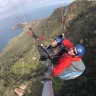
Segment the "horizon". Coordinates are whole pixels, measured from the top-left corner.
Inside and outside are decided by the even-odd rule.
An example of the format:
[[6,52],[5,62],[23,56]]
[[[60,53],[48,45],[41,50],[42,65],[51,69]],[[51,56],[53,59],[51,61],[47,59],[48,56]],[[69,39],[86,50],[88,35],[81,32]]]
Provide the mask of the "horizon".
[[[39,6],[35,8],[31,8],[23,11],[23,12],[24,13],[31,10],[35,10],[35,11],[39,9],[40,8],[41,8],[45,7],[46,9],[46,7],[59,5],[57,8],[64,6],[65,5],[57,4],[53,4],[51,5],[43,6]],[[0,20],[1,21],[10,17],[14,19],[16,18],[14,17],[18,15],[12,11],[11,12],[4,14],[4,16],[2,17],[5,17]],[[19,13],[18,17],[20,15],[22,15],[22,12],[19,12],[18,12],[19,10],[20,11],[19,8],[18,10],[17,12]],[[71,3],[66,3],[65,6],[69,5]],[[55,10],[55,9],[54,8],[54,10]],[[17,19],[17,21],[18,21],[18,20]]]
[[60,1],[56,0],[30,0],[24,1],[26,0],[22,0],[18,1],[20,0],[12,1],[14,0],[8,1],[10,0],[3,0],[5,1],[0,1],[0,19],[3,20],[1,19],[8,17],[6,16],[11,16],[9,14],[13,15],[14,17],[14,14],[18,14],[19,12],[23,13],[25,11],[32,9],[44,7],[48,6],[57,5],[57,4],[63,6],[67,4],[69,4],[73,2],[75,0],[58,0]]

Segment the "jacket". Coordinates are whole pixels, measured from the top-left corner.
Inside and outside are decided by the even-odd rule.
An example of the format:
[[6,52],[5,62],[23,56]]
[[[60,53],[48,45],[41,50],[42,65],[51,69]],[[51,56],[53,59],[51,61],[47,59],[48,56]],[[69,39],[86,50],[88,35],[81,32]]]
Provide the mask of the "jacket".
[[[71,62],[75,62],[79,61],[82,57],[83,56],[73,57],[71,56],[66,53],[62,53],[64,54],[58,59],[58,63],[52,70],[53,74],[54,72],[53,76],[57,76],[62,73],[65,69],[71,65]],[[73,48],[73,45],[68,39],[64,39],[62,42],[66,48],[67,47],[69,50],[72,46]]]

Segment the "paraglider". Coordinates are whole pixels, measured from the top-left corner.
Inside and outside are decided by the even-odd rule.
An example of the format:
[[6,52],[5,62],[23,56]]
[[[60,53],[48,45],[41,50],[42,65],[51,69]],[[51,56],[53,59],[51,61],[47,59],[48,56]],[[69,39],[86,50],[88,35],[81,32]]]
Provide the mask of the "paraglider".
[[[53,61],[57,61],[55,60],[61,57],[60,56],[62,57],[62,55],[66,50],[68,52],[66,52],[67,54],[72,46],[68,49],[66,49],[68,48],[64,49],[66,47],[67,46],[63,46],[63,50],[64,48],[63,52],[62,54],[61,52],[62,47],[59,51],[60,51],[60,55],[58,57],[58,54],[54,54],[52,46],[51,47],[49,46],[47,47],[43,46],[43,44],[41,42],[42,39],[43,41],[44,37],[45,36],[39,37],[36,35],[35,34],[32,28],[32,27],[33,26],[29,27],[29,30],[33,33],[27,32],[25,32],[29,35],[27,36],[32,36],[38,43],[38,50],[40,53],[39,48],[41,48],[41,49],[44,53],[46,55],[44,59],[47,60],[45,59],[49,59],[51,62],[51,66],[50,63],[47,67],[46,65],[47,69],[45,72],[44,85],[42,96],[54,96],[52,86],[52,81],[50,77],[51,76],[56,76],[60,77],[60,78],[65,80],[74,79],[74,78],[66,78],[69,77],[71,76],[68,74],[67,73],[68,71],[67,69],[65,74],[63,71],[64,74],[63,75],[61,74],[57,75],[59,74],[56,75],[55,71],[52,71],[56,69],[51,67],[55,67],[53,65]],[[59,50],[59,47],[58,46],[62,44],[62,42],[66,39],[65,36],[66,30],[63,28],[67,27],[65,25],[66,22],[64,21],[66,21],[67,11],[66,12],[67,8],[65,11],[66,14],[63,15],[65,16],[64,19],[62,15],[62,18],[63,30],[61,34],[59,35],[60,36],[55,38],[55,39],[57,43],[58,44],[54,47],[57,47]],[[80,48],[79,50],[77,45],[76,48],[78,49],[74,50],[76,49],[72,50],[74,49],[71,50],[75,55],[74,54],[74,58],[76,54],[76,56],[82,55],[84,54],[80,53],[80,49],[82,51]],[[73,76],[73,77],[77,77],[81,75],[84,71],[85,70],[85,66],[83,66],[83,70],[82,69],[79,71],[82,71],[81,73],[77,75],[76,73],[77,76]],[[25,22],[27,22],[27,21],[22,10],[22,8],[20,8],[22,14],[24,18]],[[20,25],[21,24],[23,23],[21,22],[20,21],[15,18],[18,22],[19,21]],[[79,63],[81,64],[82,62],[82,65],[84,65],[82,61],[82,59]],[[75,64],[71,64],[74,65],[69,68],[69,69],[74,67]],[[18,0],[18,4],[21,6],[19,1]],[[67,74],[67,76],[68,77],[64,76]],[[68,44],[67,48],[69,46]],[[81,59],[80,57],[79,61]],[[68,67],[67,65],[66,69]],[[71,70],[70,73],[72,73]],[[63,58],[65,59],[64,56]],[[79,55],[77,55],[78,53]],[[73,61],[72,63],[74,63]],[[59,73],[61,73],[60,71]],[[48,95],[47,93],[48,91]],[[41,53],[40,54],[41,56]],[[77,66],[77,63],[76,64]]]

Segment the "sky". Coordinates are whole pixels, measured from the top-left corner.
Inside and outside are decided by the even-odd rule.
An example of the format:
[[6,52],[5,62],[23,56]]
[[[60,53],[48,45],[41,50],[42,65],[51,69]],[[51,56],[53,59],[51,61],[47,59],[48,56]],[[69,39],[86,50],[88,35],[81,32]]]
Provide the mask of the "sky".
[[23,11],[32,9],[45,6],[52,5],[61,4],[62,7],[65,3],[70,3],[74,1],[75,0],[0,0],[0,18],[4,18],[5,15],[3,15],[9,12],[14,11],[15,14],[17,10],[21,11],[23,8]]

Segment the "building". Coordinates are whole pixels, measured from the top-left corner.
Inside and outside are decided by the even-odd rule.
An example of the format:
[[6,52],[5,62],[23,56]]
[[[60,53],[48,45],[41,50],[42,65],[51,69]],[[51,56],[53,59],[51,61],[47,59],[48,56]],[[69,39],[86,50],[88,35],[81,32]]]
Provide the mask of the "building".
[[18,89],[17,87],[14,91],[18,96],[23,96],[24,94],[24,90],[26,89],[27,85],[23,84],[21,84]]
[[23,89],[24,91],[26,89],[26,85],[25,84],[21,84],[19,88]]
[[23,91],[24,93],[24,90],[19,88],[17,88],[14,90],[17,95],[19,96],[23,96],[24,95]]

